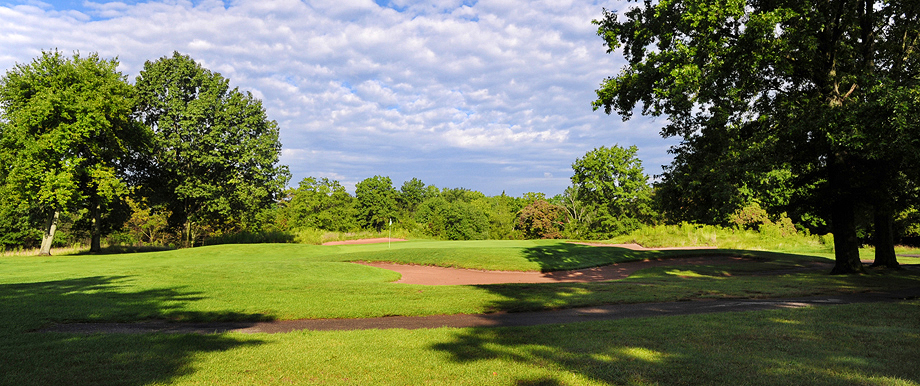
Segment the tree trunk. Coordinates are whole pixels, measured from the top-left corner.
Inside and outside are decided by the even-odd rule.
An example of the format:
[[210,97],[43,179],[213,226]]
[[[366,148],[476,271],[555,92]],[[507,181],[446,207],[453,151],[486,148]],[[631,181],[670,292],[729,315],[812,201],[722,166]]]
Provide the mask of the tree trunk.
[[39,255],[50,256],[51,247],[56,230],[58,220],[59,216],[59,210],[55,209],[53,213],[50,217],[46,226],[42,241],[41,247]]
[[98,202],[98,197],[93,197],[92,216],[91,241],[90,253],[97,253],[101,252],[101,235],[100,222],[101,210],[100,206]]
[[853,176],[845,155],[839,154],[834,154],[830,163],[828,181],[832,196],[831,203],[831,215],[835,254],[835,265],[830,274],[840,274],[861,273],[865,272],[859,256],[859,242],[856,231],[855,211],[856,207],[850,180]]
[[897,260],[894,248],[893,223],[893,213],[889,210],[876,208],[874,214],[875,246],[875,259],[871,267],[882,266],[899,270],[900,266]]
[[185,225],[185,243],[184,243],[186,248],[190,248],[193,247],[192,242],[191,229],[191,225],[190,221],[186,220]]
[[854,204],[849,200],[842,199],[832,204],[832,227],[834,240],[835,256],[835,265],[830,274],[840,274],[863,273],[864,269],[859,256],[859,243],[856,231]]

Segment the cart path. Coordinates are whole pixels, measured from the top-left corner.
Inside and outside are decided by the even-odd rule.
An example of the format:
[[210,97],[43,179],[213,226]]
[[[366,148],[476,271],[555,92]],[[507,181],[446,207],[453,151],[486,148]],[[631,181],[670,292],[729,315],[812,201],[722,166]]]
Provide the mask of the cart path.
[[207,323],[175,323],[164,321],[151,321],[131,323],[73,323],[53,325],[38,331],[86,334],[105,333],[137,334],[142,333],[203,334],[234,332],[239,333],[282,333],[305,330],[318,331],[384,329],[419,329],[448,327],[461,328],[514,327],[567,323],[612,320],[628,318],[659,317],[713,313],[797,308],[875,302],[891,302],[920,298],[920,287],[894,291],[832,295],[777,299],[726,299],[657,303],[624,304],[588,307],[538,312],[445,315],[414,317],[400,316],[359,319],[314,319],[247,323],[241,322]]

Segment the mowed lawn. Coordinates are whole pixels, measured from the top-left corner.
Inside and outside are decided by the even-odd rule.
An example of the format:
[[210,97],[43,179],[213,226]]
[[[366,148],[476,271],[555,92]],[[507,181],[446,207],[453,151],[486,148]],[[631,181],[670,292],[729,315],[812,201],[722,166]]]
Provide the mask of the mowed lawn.
[[[385,245],[319,246],[290,244],[230,245],[138,254],[0,258],[0,384],[20,385],[77,384],[406,384],[524,384],[547,385],[586,384],[919,384],[920,376],[920,301],[657,318],[519,328],[297,332],[285,334],[139,335],[38,333],[31,332],[51,323],[82,322],[128,322],[152,319],[194,322],[376,317],[534,310],[614,303],[686,300],[714,297],[775,297],[920,286],[920,278],[911,271],[874,273],[856,276],[830,276],[823,270],[801,269],[827,257],[751,251],[644,252],[584,246],[554,241],[502,241],[456,242],[416,241]],[[425,286],[390,283],[400,277],[395,272],[354,264],[348,261],[386,261],[484,269],[544,271],[577,268],[648,258],[678,258],[702,253],[744,255],[760,260],[741,265],[660,267],[641,271],[626,279],[610,283],[459,286]],[[779,275],[750,275],[767,270],[782,270]]]

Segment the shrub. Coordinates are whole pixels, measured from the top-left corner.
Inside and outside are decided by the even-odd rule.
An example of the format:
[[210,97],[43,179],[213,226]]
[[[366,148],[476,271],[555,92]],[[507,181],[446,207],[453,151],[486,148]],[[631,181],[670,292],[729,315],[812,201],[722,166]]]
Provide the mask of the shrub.
[[526,238],[539,238],[550,239],[562,237],[563,222],[565,211],[563,207],[551,204],[544,200],[537,200],[523,208],[519,216],[518,222]]

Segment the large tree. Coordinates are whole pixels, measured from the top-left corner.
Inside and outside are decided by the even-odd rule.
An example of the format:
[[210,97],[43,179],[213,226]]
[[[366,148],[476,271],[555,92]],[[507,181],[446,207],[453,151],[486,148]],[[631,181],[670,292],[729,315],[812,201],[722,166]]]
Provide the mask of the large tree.
[[307,177],[300,182],[298,188],[289,190],[288,195],[289,199],[284,204],[285,217],[289,220],[291,228],[314,228],[342,232],[352,231],[358,228],[357,219],[356,201],[338,181],[324,178]]
[[44,53],[29,64],[18,64],[0,79],[0,106],[2,110],[2,130],[0,134],[0,152],[3,163],[2,179],[5,202],[19,203],[16,213],[28,213],[32,207],[41,212],[46,219],[40,254],[49,254],[60,213],[66,211],[84,216],[91,235],[91,251],[99,251],[102,232],[112,228],[108,216],[112,207],[117,205],[128,194],[129,188],[125,181],[128,175],[135,173],[132,162],[143,152],[147,137],[146,130],[133,119],[135,101],[133,88],[127,83],[124,75],[117,71],[118,61],[99,58],[98,54],[65,56],[56,51]]
[[[646,2],[620,14],[605,11],[604,18],[596,22],[610,52],[621,49],[627,63],[619,75],[603,81],[594,106],[629,118],[638,104],[643,114],[668,117],[669,122],[662,130],[663,136],[680,136],[686,141],[705,141],[710,138],[738,138],[735,149],[766,152],[770,165],[789,165],[799,187],[810,186],[802,192],[822,197],[834,235],[836,262],[833,273],[861,272],[855,216],[859,204],[885,205],[884,200],[870,193],[870,184],[865,178],[872,162],[880,161],[879,168],[898,168],[917,153],[918,125],[908,119],[918,108],[917,97],[920,29],[918,25],[919,3],[912,1],[829,0],[821,1],[667,0]],[[873,181],[875,185],[895,186],[896,180]]]
[[386,227],[389,223],[397,215],[397,199],[398,191],[392,186],[392,181],[389,177],[376,176],[366,179],[356,184],[356,192],[355,197],[357,201],[358,217],[362,226],[368,229],[373,229],[380,231]]
[[249,93],[230,88],[228,79],[203,67],[188,56],[176,54],[146,63],[136,82],[142,119],[154,132],[154,147],[144,184],[153,198],[151,203],[165,205],[171,214],[170,225],[181,228],[186,245],[193,245],[206,228],[230,231],[253,227],[259,211],[273,204],[290,178],[286,166],[278,166],[281,145],[278,139],[279,129],[276,123],[268,118],[261,102]]
[[625,233],[638,227],[640,223],[650,218],[651,189],[640,160],[635,156],[638,150],[636,146],[625,148],[618,145],[609,147],[601,146],[586,153],[584,157],[576,159],[572,166],[574,174],[571,179],[578,193],[577,199],[590,206],[595,212],[594,219],[596,223],[590,225],[595,236],[603,238]]

